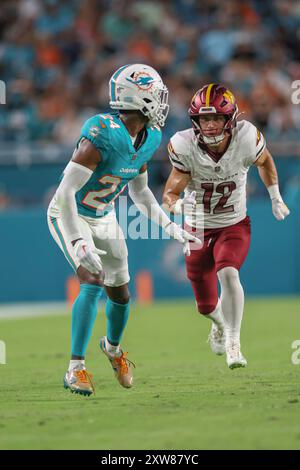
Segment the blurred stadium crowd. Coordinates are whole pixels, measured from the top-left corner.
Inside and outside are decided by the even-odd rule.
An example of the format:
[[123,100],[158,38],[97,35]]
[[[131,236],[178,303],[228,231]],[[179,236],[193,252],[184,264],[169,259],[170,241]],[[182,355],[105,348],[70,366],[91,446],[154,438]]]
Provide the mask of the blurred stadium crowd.
[[[195,90],[208,82],[222,81],[237,95],[240,111],[245,112],[245,118],[254,121],[270,140],[299,141],[300,107],[291,103],[291,82],[300,78],[300,3],[296,0],[144,0],[1,0],[0,17],[0,77],[7,84],[7,105],[0,107],[0,138],[2,142],[56,142],[63,145],[75,145],[82,122],[92,114],[108,111],[108,81],[112,73],[122,64],[138,62],[150,64],[160,72],[170,91],[170,113],[164,135],[164,145],[173,132],[190,126],[187,114],[188,104]],[[165,151],[163,146],[159,158]]]

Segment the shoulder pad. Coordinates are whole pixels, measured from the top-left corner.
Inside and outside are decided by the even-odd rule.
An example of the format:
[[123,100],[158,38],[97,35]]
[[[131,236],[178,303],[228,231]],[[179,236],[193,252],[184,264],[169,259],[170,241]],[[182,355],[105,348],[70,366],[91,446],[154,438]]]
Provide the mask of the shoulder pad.
[[189,150],[191,142],[192,136],[193,138],[194,133],[193,129],[186,129],[188,130],[180,131],[178,132],[171,137],[170,142],[172,146],[175,153],[178,154],[184,155],[189,154]]
[[109,145],[110,137],[109,126],[106,124],[104,119],[101,119],[101,115],[95,115],[87,120],[84,124],[81,130],[81,138],[85,138],[91,141],[99,150],[103,149],[107,149]]
[[191,140],[193,136],[193,129],[186,129],[188,130],[178,132],[172,136],[168,145],[169,158],[173,166],[179,170],[183,172],[190,172],[190,168],[189,159]]
[[263,135],[251,122],[244,120],[237,122],[236,132],[239,144],[243,150],[246,149],[247,153],[245,161],[246,166],[251,166],[260,156],[263,152],[266,146],[265,139]]

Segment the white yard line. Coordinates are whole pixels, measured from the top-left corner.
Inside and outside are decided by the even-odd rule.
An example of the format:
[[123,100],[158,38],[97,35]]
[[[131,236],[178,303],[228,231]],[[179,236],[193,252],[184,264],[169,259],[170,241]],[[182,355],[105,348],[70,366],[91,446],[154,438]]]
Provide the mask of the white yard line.
[[24,303],[4,304],[0,304],[0,320],[15,319],[27,318],[48,316],[55,315],[65,315],[70,314],[70,310],[65,302],[42,302],[40,303]]

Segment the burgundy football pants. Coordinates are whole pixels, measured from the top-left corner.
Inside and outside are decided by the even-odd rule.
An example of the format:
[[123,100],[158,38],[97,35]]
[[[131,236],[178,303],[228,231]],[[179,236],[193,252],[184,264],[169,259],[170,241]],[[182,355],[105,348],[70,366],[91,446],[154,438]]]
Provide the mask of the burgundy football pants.
[[[228,227],[204,230],[204,246],[200,249],[191,249],[191,255],[186,257],[186,266],[188,279],[191,281],[199,312],[203,314],[209,314],[215,309],[218,301],[218,281],[217,272],[226,267],[233,267],[240,270],[249,250],[251,235],[250,219],[248,216],[237,224]],[[185,224],[185,229],[197,236],[197,231]]]

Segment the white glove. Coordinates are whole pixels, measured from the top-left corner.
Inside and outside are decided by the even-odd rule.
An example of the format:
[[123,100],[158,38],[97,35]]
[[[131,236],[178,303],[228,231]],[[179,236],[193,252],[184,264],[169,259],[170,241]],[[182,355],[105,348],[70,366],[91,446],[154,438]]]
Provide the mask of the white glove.
[[268,187],[267,188],[268,191],[271,199],[272,205],[272,212],[276,219],[280,221],[285,219],[290,213],[289,209],[288,208],[283,201],[283,200],[280,193],[278,184],[275,184]]
[[272,199],[272,210],[274,215],[276,219],[280,221],[285,219],[290,213],[289,209],[283,201],[282,199]]
[[90,272],[94,274],[98,274],[102,270],[102,266],[99,255],[104,255],[108,253],[104,250],[100,250],[94,247],[91,249],[88,245],[86,241],[80,239],[75,243],[74,248],[75,253],[79,260],[81,266],[88,270]]
[[175,204],[173,210],[175,214],[180,214],[191,215],[197,203],[196,200],[196,191],[192,191],[192,192],[183,198],[182,199],[178,199]]
[[196,243],[199,247],[203,245],[202,241],[198,238],[188,232],[180,227],[180,226],[172,222],[165,227],[165,229],[166,233],[176,240],[183,244],[184,245],[183,249],[184,255],[185,253],[188,257],[190,254],[190,250],[189,241],[192,241]]

